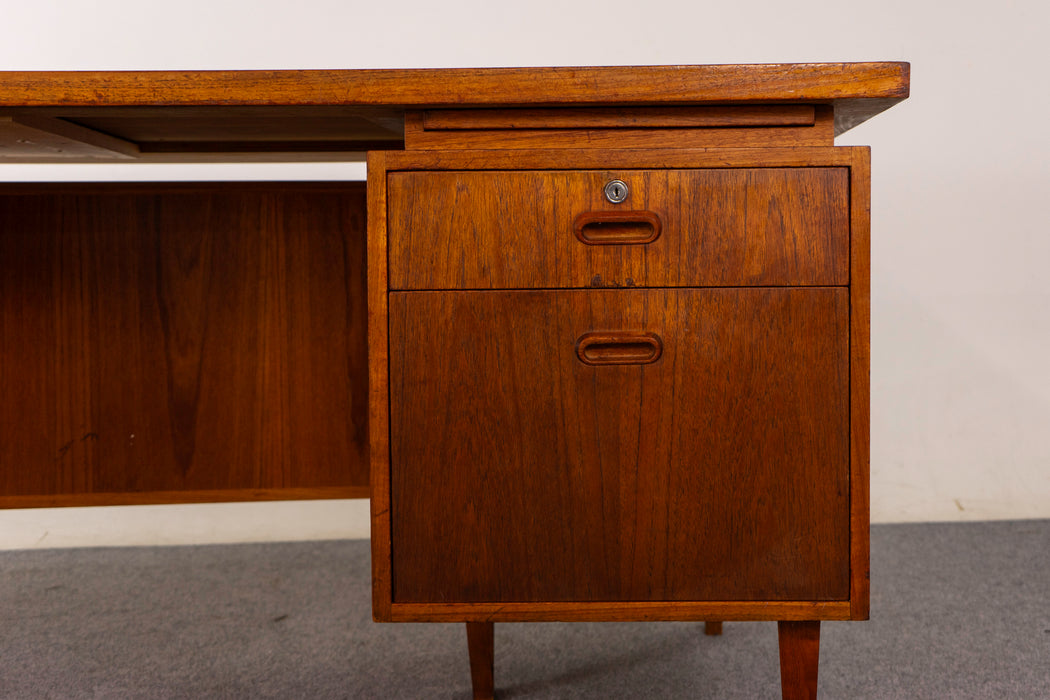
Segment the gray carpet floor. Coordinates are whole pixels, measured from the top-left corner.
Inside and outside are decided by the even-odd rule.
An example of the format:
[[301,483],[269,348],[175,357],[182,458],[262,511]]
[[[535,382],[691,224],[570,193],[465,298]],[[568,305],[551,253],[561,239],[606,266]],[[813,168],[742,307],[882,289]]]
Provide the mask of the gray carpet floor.
[[[362,541],[250,545],[0,552],[0,698],[471,698],[463,625],[374,624],[370,617],[368,544]],[[1050,520],[984,523],[875,526],[872,531],[872,620],[858,623],[823,623],[819,686],[821,698],[1050,698]],[[497,624],[496,629],[497,698],[779,698],[776,627],[774,623],[727,623],[722,637],[705,637],[698,623]]]

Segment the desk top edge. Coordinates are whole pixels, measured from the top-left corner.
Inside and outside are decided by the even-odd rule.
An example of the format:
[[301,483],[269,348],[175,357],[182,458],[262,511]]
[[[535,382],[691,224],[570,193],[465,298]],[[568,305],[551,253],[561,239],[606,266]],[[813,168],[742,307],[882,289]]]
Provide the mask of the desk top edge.
[[589,107],[609,111],[639,107],[670,108],[767,105],[832,105],[835,134],[841,134],[909,96],[910,65],[905,62],[677,66],[237,71],[134,71],[0,72],[0,163],[73,162],[158,162],[341,161],[358,160],[370,150],[398,150],[406,147],[406,125],[410,112],[451,107],[459,109]]
[[868,63],[828,63],[667,66],[414,69],[154,71],[0,71],[0,107],[50,107],[278,105],[418,107],[449,106],[700,104],[714,102],[822,102],[846,100],[899,101],[909,96],[910,64],[901,62],[872,62]]

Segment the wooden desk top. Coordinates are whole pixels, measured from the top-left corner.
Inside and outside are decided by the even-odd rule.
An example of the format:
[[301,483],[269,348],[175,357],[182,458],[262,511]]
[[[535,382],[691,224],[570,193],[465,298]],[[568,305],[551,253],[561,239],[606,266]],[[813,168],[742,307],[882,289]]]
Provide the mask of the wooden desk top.
[[403,148],[404,111],[441,107],[672,106],[726,104],[833,104],[837,135],[908,97],[910,66],[905,62],[854,63],[619,67],[367,70],[78,72],[0,72],[0,162],[331,160],[357,160],[365,150]]

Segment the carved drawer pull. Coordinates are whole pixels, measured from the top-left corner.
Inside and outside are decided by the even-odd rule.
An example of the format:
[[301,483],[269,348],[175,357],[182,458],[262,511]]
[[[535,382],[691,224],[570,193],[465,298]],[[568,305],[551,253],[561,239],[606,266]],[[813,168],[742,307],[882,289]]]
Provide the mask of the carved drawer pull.
[[582,213],[576,217],[574,224],[574,232],[578,240],[589,245],[623,245],[646,244],[658,239],[661,231],[661,221],[655,213],[648,211],[595,211]]
[[620,331],[616,332],[595,332],[585,334],[579,338],[576,344],[577,355],[581,362],[591,365],[628,364],[648,364],[657,361],[662,353],[662,340],[654,333]]

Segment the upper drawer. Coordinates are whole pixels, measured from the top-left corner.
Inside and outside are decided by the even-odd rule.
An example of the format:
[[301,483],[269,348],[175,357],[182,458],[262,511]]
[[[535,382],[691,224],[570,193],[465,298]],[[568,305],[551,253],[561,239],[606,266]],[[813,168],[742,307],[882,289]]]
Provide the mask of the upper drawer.
[[[849,283],[849,230],[848,169],[843,167],[806,168],[596,171],[390,172],[388,176],[389,283],[392,289],[454,289],[788,285],[844,285]],[[629,193],[622,203],[611,203],[602,191],[611,180],[624,180]]]

